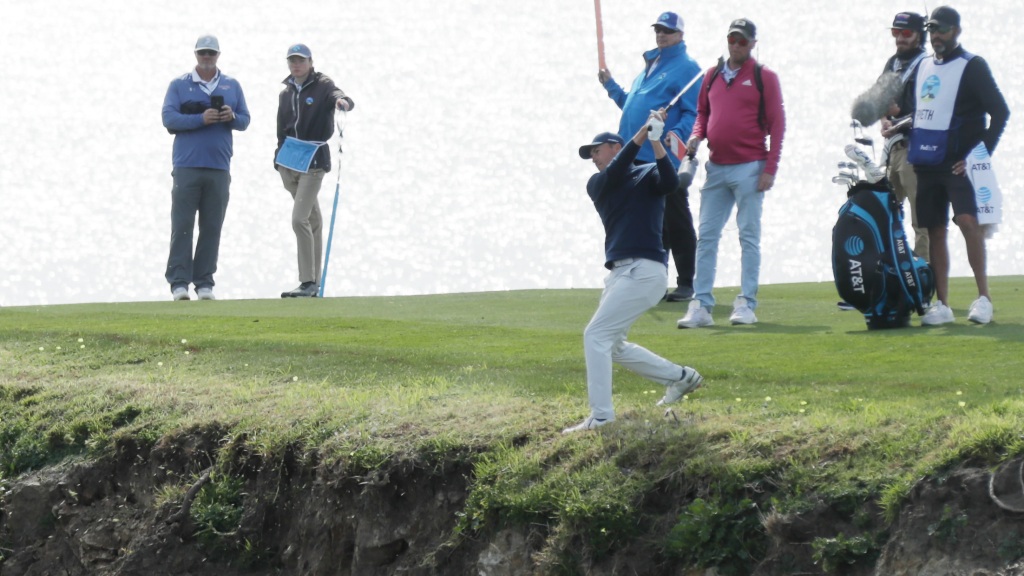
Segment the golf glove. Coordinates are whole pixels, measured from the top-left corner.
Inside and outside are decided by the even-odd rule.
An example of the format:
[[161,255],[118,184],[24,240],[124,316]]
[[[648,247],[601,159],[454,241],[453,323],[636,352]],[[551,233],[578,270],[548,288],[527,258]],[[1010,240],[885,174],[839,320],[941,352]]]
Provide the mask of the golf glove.
[[648,122],[648,138],[651,140],[661,140],[664,130],[664,122],[656,117],[651,117]]

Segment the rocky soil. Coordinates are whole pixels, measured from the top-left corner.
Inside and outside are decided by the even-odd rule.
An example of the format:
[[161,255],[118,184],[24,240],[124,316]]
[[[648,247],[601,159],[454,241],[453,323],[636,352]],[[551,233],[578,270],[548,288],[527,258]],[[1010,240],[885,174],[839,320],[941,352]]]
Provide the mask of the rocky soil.
[[[208,481],[217,457],[225,458],[216,429],[167,439],[148,449],[122,441],[115,455],[93,461],[69,462],[8,481],[0,506],[0,576],[61,575],[229,576],[255,574],[308,575],[455,575],[496,576],[545,574],[543,556],[548,535],[544,526],[497,528],[453,544],[451,535],[466,499],[471,467],[458,461],[428,467],[398,462],[355,477],[327,464],[306,462],[292,455],[272,467],[239,451],[230,466],[243,480],[241,515],[236,528],[216,535],[220,549],[201,542],[188,510],[196,493]],[[833,567],[828,573],[857,575],[972,576],[1024,576],[1024,469],[1020,460],[1003,465],[994,476],[984,469],[964,467],[945,476],[920,480],[894,525],[882,525],[876,510],[864,510],[860,517],[871,519],[854,526],[847,515],[823,505],[801,516],[767,516],[763,523],[772,545],[754,575],[824,574],[822,566],[814,562],[811,542],[818,537],[869,533],[885,537],[881,552]],[[647,538],[576,568],[579,574],[606,575],[621,574],[716,575],[717,569],[691,570],[660,557]],[[679,511],[667,509],[661,531]]]

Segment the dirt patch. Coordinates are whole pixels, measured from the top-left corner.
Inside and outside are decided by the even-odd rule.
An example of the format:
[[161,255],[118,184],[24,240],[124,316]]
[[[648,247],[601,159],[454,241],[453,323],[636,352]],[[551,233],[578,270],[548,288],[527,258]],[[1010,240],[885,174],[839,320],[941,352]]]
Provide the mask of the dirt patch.
[[[114,455],[95,461],[71,462],[26,475],[9,484],[0,506],[0,575],[146,575],[237,576],[254,574],[367,576],[457,574],[504,576],[545,573],[543,559],[550,537],[545,526],[498,527],[452,546],[449,541],[466,501],[472,469],[463,459],[446,463],[394,462],[360,475],[288,454],[273,466],[241,451],[224,450],[222,430],[208,429],[168,438],[150,448],[123,441]],[[810,574],[968,576],[1024,576],[1024,514],[1015,510],[1024,504],[1024,469],[1019,461],[1003,466],[993,478],[986,469],[965,468],[917,483],[895,525],[885,525],[877,509],[870,505],[853,511],[825,503],[802,515],[764,517],[764,527],[772,542],[755,575]],[[714,570],[690,570],[662,557],[656,540],[673,522],[685,495],[659,494],[664,516],[651,515],[647,534],[617,551],[603,551],[600,562],[581,557],[577,574],[723,574]],[[183,503],[197,503],[204,484],[214,484],[217,458],[230,458],[238,496],[233,525],[203,535],[191,514],[180,514]],[[836,560],[826,573],[814,543],[837,536],[874,538],[872,552]]]

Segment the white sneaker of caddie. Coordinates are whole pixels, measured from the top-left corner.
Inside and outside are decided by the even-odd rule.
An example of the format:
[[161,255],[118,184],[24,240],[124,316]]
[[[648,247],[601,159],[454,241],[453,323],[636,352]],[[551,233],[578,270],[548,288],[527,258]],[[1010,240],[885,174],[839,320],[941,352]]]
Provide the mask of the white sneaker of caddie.
[[969,310],[968,320],[974,323],[981,324],[987,324],[992,320],[993,308],[989,299],[985,296],[981,296],[973,302]]
[[742,296],[738,296],[734,301],[734,310],[730,317],[730,321],[733,325],[742,324],[753,324],[757,322],[757,319],[753,311],[749,308],[747,300]]
[[711,314],[705,309],[699,300],[694,299],[689,303],[687,311],[684,317],[677,321],[677,327],[681,329],[686,328],[696,328],[710,326],[714,324]]
[[940,301],[931,305],[927,310],[925,314],[921,319],[922,325],[933,326],[954,322],[954,316],[952,310]]

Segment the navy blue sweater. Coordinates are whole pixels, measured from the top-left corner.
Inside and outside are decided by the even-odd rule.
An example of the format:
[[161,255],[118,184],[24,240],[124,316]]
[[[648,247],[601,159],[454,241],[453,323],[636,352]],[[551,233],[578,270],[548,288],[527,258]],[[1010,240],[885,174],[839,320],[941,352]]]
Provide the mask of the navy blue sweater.
[[662,235],[665,201],[665,196],[674,192],[678,186],[678,177],[670,160],[666,156],[653,163],[633,165],[640,148],[630,139],[605,169],[591,177],[587,184],[587,191],[603,223],[606,237],[605,242],[606,268],[611,269],[614,261],[629,258],[643,258],[667,264],[667,252],[663,249]]

